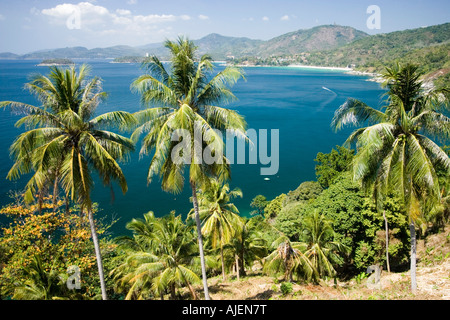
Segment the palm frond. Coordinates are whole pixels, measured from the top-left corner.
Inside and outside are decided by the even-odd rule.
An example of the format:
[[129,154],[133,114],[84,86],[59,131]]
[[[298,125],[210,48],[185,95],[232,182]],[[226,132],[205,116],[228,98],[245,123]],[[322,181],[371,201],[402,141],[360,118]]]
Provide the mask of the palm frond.
[[386,121],[386,115],[382,112],[373,108],[358,100],[350,98],[341,106],[338,109],[335,113],[331,123],[331,127],[336,131],[341,130],[344,126],[349,125],[356,126],[367,122],[368,126],[372,124]]

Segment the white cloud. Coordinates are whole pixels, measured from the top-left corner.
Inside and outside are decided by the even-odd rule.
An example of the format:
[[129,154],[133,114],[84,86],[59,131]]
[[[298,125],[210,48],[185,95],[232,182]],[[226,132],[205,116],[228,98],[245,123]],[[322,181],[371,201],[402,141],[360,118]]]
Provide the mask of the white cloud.
[[205,15],[200,14],[198,17],[200,20],[209,20],[209,17]]
[[104,7],[94,5],[88,2],[81,2],[77,4],[68,4],[66,3],[58,5],[56,7],[48,9],[43,9],[42,12],[45,15],[57,18],[64,18],[69,16],[78,11],[79,12],[84,15],[88,15],[92,14],[94,15],[105,16],[111,13]]
[[[91,32],[113,34],[114,32],[122,34],[127,31],[142,32],[146,32],[154,28],[150,26],[177,21],[177,20],[186,21],[192,18],[187,15],[183,15],[177,16],[170,14],[133,15],[130,10],[122,9],[118,9],[113,12],[109,11],[106,7],[95,5],[89,2],[81,2],[77,4],[67,4],[69,3],[60,4],[52,8],[42,10],[41,13],[45,16],[49,17],[51,23],[64,25],[69,18],[76,13],[79,15],[81,22],[81,28]],[[132,4],[136,3],[136,1],[128,1]]]
[[5,20],[5,18],[1,13],[0,16],[0,21]]
[[63,31],[67,29],[79,29],[77,36],[73,33],[67,35],[80,37],[79,42],[86,43],[88,41],[101,44],[103,43],[141,44],[146,42],[159,41],[161,36],[170,37],[173,33],[171,24],[178,22],[181,23],[193,19],[188,15],[158,14],[136,14],[129,10],[122,8],[110,10],[106,7],[85,1],[75,4],[63,3],[51,8],[43,9],[39,13],[49,24],[63,27],[56,29]]
[[281,19],[282,21],[286,21],[290,20],[289,15],[285,15],[281,17]]
[[126,2],[128,3],[126,4],[132,5],[137,4],[138,1],[136,0],[130,0]]
[[131,15],[131,11],[130,10],[118,9],[116,11],[117,14],[122,15]]
[[264,21],[269,21],[269,18],[266,16],[265,16],[261,19]]

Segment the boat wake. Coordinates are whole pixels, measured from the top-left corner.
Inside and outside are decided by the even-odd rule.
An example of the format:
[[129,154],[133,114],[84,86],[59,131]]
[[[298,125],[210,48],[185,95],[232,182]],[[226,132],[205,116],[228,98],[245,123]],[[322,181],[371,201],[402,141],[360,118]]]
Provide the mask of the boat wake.
[[322,89],[326,90],[334,94],[336,94],[336,93],[328,88],[323,86]]
[[324,86],[323,85],[322,89],[327,91],[333,94],[330,98],[320,104],[319,109],[320,110],[335,100],[338,95],[337,94],[337,93],[330,89]]

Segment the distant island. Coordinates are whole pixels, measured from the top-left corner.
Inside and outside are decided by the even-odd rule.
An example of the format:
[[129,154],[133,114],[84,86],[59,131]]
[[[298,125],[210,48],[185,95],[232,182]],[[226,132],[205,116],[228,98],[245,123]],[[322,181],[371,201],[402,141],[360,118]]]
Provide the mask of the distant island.
[[68,66],[75,65],[75,64],[72,60],[68,59],[60,58],[55,58],[51,59],[46,59],[41,62],[38,66]]
[[124,57],[119,57],[114,59],[111,63],[141,63],[144,61],[145,57],[139,56],[122,56]]

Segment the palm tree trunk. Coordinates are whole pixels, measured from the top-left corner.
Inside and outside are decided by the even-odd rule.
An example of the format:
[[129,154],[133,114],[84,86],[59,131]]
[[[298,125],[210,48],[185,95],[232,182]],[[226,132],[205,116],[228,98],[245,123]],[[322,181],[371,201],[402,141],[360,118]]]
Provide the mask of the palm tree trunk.
[[193,300],[198,300],[197,294],[196,293],[194,289],[190,283],[189,281],[185,280],[189,290],[192,296]]
[[69,214],[70,212],[69,198],[67,195],[65,198],[65,210],[66,214]]
[[195,214],[195,218],[198,237],[198,241],[199,247],[200,257],[202,273],[202,277],[204,290],[205,300],[210,300],[208,286],[207,281],[205,261],[203,249],[203,243],[201,230],[201,226],[199,212],[197,196],[196,191],[196,186],[194,182],[191,182],[191,186],[193,199],[193,203]]
[[386,217],[385,210],[383,210],[383,215],[385,223],[386,241],[386,256],[387,270],[389,274],[390,272],[389,253],[389,235],[388,222]]
[[40,190],[38,196],[38,210],[39,214],[42,214],[43,200],[43,194],[42,190]]
[[95,224],[93,217],[92,209],[90,207],[88,210],[88,215],[91,231],[92,240],[93,240],[96,257],[100,282],[101,287],[102,297],[103,300],[107,300],[106,286],[105,283],[103,269],[102,259],[98,240]]
[[57,206],[57,200],[59,192],[58,183],[58,175],[56,175],[55,178],[53,189],[53,212],[56,212]]
[[224,257],[223,252],[223,246],[221,243],[221,247],[220,249],[221,253],[221,257],[222,271],[222,276],[224,282],[226,280],[225,273]]
[[411,221],[410,224],[411,245],[411,260],[410,264],[411,284],[411,288],[412,292],[416,292],[417,288],[416,271],[416,237],[415,226],[413,221]]
[[235,263],[236,269],[237,281],[240,281],[240,271],[239,258],[237,254],[235,256]]
[[246,276],[246,271],[244,265],[244,244],[242,244],[242,250],[240,252],[239,261],[240,273],[242,276]]

